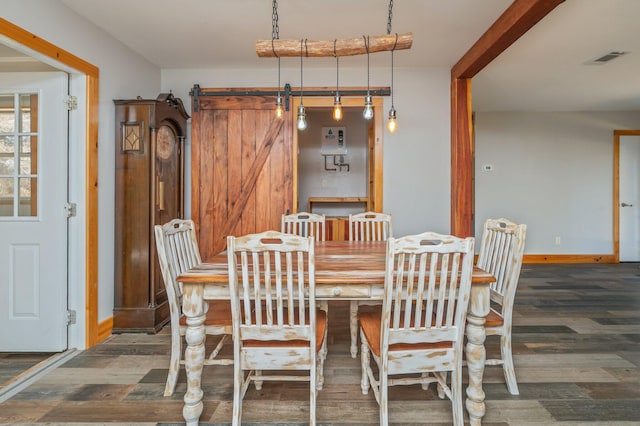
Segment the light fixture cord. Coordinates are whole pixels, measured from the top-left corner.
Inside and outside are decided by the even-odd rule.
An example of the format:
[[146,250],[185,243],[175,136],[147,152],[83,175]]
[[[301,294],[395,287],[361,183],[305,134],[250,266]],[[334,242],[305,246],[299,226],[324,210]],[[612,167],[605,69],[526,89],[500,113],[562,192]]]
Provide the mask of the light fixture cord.
[[396,32],[395,37],[395,42],[391,52],[391,89],[392,105],[392,109],[396,109],[394,107],[394,52],[396,48],[398,39],[398,35]]
[[280,97],[281,68],[280,58],[275,49],[274,44],[275,40],[279,39],[279,34],[278,11],[278,7],[277,0],[273,0],[272,5],[272,49],[274,56],[276,56],[278,60],[278,97]]
[[370,94],[370,73],[369,52],[369,36],[364,36],[363,34],[363,38],[367,55],[367,96],[371,95]]
[[393,4],[393,0],[391,0],[389,1],[388,12],[387,30],[387,34],[390,35],[392,30],[392,14]]
[[304,42],[306,46],[306,39],[301,39],[300,56],[300,85],[300,103],[302,106],[303,102],[303,42]]
[[339,56],[337,55],[336,48],[337,39],[334,39],[334,55],[336,59],[336,96],[340,95],[339,94]]

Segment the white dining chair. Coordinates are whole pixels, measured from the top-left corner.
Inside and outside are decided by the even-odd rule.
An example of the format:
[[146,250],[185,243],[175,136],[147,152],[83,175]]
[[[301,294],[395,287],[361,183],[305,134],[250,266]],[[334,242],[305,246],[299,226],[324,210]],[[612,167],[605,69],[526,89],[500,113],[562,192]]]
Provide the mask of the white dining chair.
[[486,336],[500,335],[500,357],[487,357],[485,364],[490,366],[502,365],[506,382],[509,392],[513,395],[519,395],[513,360],[511,339],[512,325],[512,316],[515,296],[520,274],[525,244],[526,224],[517,224],[505,218],[498,219],[488,219],[484,222],[482,239],[479,251],[477,266],[493,275],[497,279],[490,287],[490,295],[492,306],[485,322]]
[[[437,383],[438,393],[441,397],[447,396],[452,401],[453,425],[463,425],[462,380],[462,366],[465,323],[470,294],[474,252],[474,239],[470,237],[465,239],[428,232],[422,234],[387,240],[387,247],[384,297],[381,310],[359,313],[361,344],[361,387],[364,394],[371,388],[379,405],[380,425],[388,426],[388,386],[419,384],[425,389],[432,383]],[[447,374],[451,372],[451,383],[447,381]],[[376,369],[372,368],[371,357],[375,361]]]
[[[349,215],[348,232],[350,241],[384,241],[393,236],[392,227],[392,218],[390,214],[370,212],[367,212]],[[374,306],[380,305],[380,301],[356,300],[351,300],[350,305],[349,317],[350,319],[350,339],[351,337],[350,351],[352,358],[356,358],[358,351],[357,339],[358,333],[358,314],[359,306],[365,305]]]
[[[157,255],[169,304],[171,333],[171,352],[168,375],[163,396],[171,396],[175,389],[180,366],[185,364],[182,347],[182,341],[187,329],[186,318],[182,313],[182,285],[175,280],[181,273],[201,263],[201,259],[195,232],[194,222],[190,220],[174,219],[163,225],[154,225]],[[231,310],[227,301],[209,301],[206,306],[205,335],[221,337],[216,346],[205,359],[204,365],[228,365],[234,363],[231,358],[218,358],[219,353],[225,343],[232,332],[232,325]]]
[[299,213],[283,214],[281,218],[281,232],[307,237],[308,236],[314,237],[315,241],[325,241],[326,237],[326,223],[324,214],[320,214],[304,212],[297,212]]
[[[227,240],[230,297],[233,319],[234,365],[233,426],[241,425],[242,401],[251,380],[260,390],[264,381],[309,381],[310,406],[309,415],[309,425],[316,425],[316,404],[317,392],[323,380],[323,366],[326,353],[326,312],[315,308],[315,263],[313,237],[304,237],[273,231],[237,237],[229,236]],[[307,372],[305,374],[284,374],[290,370]]]

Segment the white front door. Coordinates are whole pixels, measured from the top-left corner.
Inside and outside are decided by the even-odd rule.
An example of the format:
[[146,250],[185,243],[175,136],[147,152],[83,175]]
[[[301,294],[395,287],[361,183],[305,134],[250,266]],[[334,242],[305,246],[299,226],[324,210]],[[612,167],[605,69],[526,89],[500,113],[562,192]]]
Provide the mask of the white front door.
[[619,222],[620,226],[619,233],[619,259],[623,262],[640,262],[640,136],[626,135],[621,135],[619,156],[620,160],[619,171],[620,180],[619,185],[619,197],[620,201],[619,214]]
[[67,198],[67,145],[68,114],[64,101],[67,94],[67,74],[60,72],[44,73],[0,73],[0,351],[54,352],[67,349],[67,217],[65,209]]

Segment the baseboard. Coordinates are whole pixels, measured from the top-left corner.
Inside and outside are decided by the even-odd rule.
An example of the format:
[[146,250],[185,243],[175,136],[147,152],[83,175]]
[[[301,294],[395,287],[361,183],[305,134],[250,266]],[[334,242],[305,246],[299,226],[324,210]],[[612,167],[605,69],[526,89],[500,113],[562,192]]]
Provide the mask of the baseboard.
[[527,264],[548,263],[617,263],[614,254],[525,254],[523,257],[523,263]]
[[103,321],[98,324],[98,330],[97,343],[102,342],[112,334],[113,326],[113,317],[110,317]]

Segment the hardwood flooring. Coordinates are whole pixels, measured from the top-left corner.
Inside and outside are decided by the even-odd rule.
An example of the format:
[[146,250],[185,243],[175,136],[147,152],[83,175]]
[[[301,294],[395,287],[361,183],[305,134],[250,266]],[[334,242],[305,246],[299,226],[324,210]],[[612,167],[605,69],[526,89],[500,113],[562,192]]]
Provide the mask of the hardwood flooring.
[[[513,346],[520,396],[508,394],[500,367],[486,367],[484,383],[487,404],[484,425],[621,425],[640,424],[640,263],[611,265],[524,265],[516,298],[514,314]],[[129,334],[115,335],[95,347],[81,353],[0,405],[0,424],[164,424],[182,424],[182,400],[186,387],[183,370],[173,397],[163,397],[170,343],[167,329],[157,335]],[[371,391],[366,395],[361,394],[359,361],[349,356],[348,302],[331,302],[329,352],[325,367],[325,388],[318,394],[317,419],[321,425],[378,425],[378,407]],[[248,425],[271,424],[304,424],[308,417],[308,385],[304,383],[266,383],[260,392],[250,387],[243,405],[243,419]],[[417,385],[390,388],[390,422],[396,425],[446,425],[451,423],[450,401],[438,399],[431,390],[424,391]],[[232,366],[208,366],[203,375],[204,405],[202,424],[228,425],[232,406]],[[496,340],[487,341],[487,350],[492,353],[499,348]],[[224,350],[230,355],[231,346],[227,345]]]

